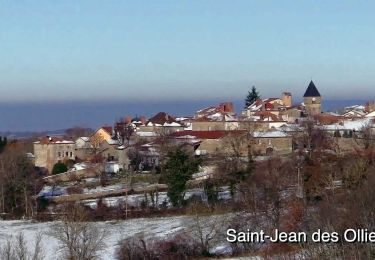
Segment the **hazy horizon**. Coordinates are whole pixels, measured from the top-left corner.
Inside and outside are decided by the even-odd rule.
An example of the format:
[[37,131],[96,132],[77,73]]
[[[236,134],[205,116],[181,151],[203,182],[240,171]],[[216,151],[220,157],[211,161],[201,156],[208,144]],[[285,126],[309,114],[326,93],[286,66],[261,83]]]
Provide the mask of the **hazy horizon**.
[[[0,132],[27,132],[25,131],[38,132],[65,129],[76,126],[94,128],[104,125],[113,125],[114,121],[128,115],[133,116],[137,116],[144,115],[148,118],[161,111],[169,113],[174,116],[192,116],[196,110],[217,104],[221,102],[228,101],[233,102],[235,107],[236,112],[240,113],[244,105],[244,99],[208,99],[204,100],[171,101],[167,102],[127,102],[123,101],[109,102],[67,102],[21,103],[9,104],[0,103],[0,111],[1,117],[0,128]],[[322,107],[324,111],[335,111],[340,108],[356,104],[364,104],[367,100],[331,100],[323,99]],[[294,103],[302,102],[302,98],[294,98]]]

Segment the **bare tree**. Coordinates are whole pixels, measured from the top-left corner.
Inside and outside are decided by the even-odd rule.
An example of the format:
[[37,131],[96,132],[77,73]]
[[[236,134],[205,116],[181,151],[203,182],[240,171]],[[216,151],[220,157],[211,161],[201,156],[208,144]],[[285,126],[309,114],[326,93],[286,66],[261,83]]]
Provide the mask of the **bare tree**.
[[375,143],[375,136],[372,131],[372,124],[370,123],[368,123],[361,128],[360,132],[362,133],[362,137],[363,145],[365,149],[373,148]]
[[4,152],[0,154],[0,162],[1,200],[0,202],[2,206],[0,210],[4,213],[6,212],[21,216],[32,216],[35,212],[35,206],[32,196],[36,194],[42,186],[38,179],[32,163],[26,156],[25,152],[21,149],[17,147],[7,147]]
[[227,218],[223,215],[203,216],[197,212],[193,217],[193,224],[189,230],[188,235],[194,240],[200,251],[202,255],[209,255],[210,250],[215,243],[217,243],[223,239],[222,234],[226,233],[224,232],[228,223]]
[[7,239],[5,243],[0,249],[0,255],[1,259],[8,260],[14,260],[15,256],[14,255],[14,246],[11,239]]
[[106,237],[104,231],[92,223],[88,222],[87,215],[82,207],[75,205],[67,205],[65,211],[66,215],[62,220],[62,221],[53,226],[50,231],[50,235],[57,239],[59,242],[59,249],[66,259],[80,260],[99,259],[99,253],[105,249],[106,245],[104,241]]
[[42,242],[43,235],[40,232],[36,235],[35,240],[35,244],[33,253],[31,259],[34,260],[41,260],[45,258],[45,255]]
[[102,142],[104,141],[104,137],[102,135],[98,134],[95,134],[90,137],[90,142],[92,149],[92,155],[93,157],[91,159],[92,162],[99,163],[103,162],[103,158],[101,153],[103,152],[101,149]]
[[21,232],[17,235],[16,240],[15,255],[17,259],[22,260],[27,260],[28,256],[27,247],[26,242],[24,236],[22,232]]
[[39,232],[34,238],[35,242],[34,247],[31,252],[27,246],[24,234],[20,231],[14,239],[12,237],[8,239],[3,247],[0,247],[0,255],[1,259],[8,260],[44,260],[45,256],[42,243],[42,233]]
[[162,126],[160,127],[156,127],[154,128],[157,135],[158,136],[156,141],[154,142],[156,143],[155,147],[158,154],[158,161],[159,159],[158,165],[160,168],[160,172],[164,172],[165,170],[165,166],[167,162],[168,158],[168,154],[175,151],[179,146],[176,142],[174,142],[170,135],[171,133],[170,129],[167,128],[169,127]]
[[333,144],[333,139],[329,138],[328,134],[322,128],[318,127],[314,121],[309,120],[307,121],[303,121],[301,124],[303,131],[302,142],[307,149],[309,157],[310,158],[312,158],[312,155],[314,151],[330,148],[332,148]]
[[132,136],[135,131],[135,125],[131,123],[128,123],[122,120],[120,120],[115,123],[114,132],[114,138],[118,140],[121,146],[122,145],[129,146],[129,143]]

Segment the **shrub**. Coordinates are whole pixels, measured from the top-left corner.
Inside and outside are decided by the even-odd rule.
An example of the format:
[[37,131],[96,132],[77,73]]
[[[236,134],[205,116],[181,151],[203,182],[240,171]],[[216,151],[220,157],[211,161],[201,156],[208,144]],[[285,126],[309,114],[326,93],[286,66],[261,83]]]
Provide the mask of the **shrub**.
[[52,170],[52,175],[63,173],[68,171],[68,169],[66,165],[60,162],[59,162],[55,164]]
[[184,234],[181,234],[166,240],[150,241],[146,241],[143,237],[139,236],[128,238],[121,241],[117,250],[116,254],[118,260],[131,260],[135,259],[154,260],[164,260],[185,259],[196,258],[203,255],[199,249],[199,245],[190,237]]

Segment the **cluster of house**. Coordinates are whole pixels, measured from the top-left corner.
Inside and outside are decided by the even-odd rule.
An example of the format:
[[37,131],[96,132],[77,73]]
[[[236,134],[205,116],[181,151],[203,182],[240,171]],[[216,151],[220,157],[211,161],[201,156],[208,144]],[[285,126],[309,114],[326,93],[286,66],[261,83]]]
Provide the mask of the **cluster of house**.
[[347,108],[342,114],[322,113],[321,104],[321,95],[312,80],[305,91],[303,103],[294,105],[292,101],[292,95],[288,92],[283,92],[281,98],[269,98],[256,100],[239,114],[235,113],[233,104],[229,102],[202,109],[196,112],[194,116],[184,117],[175,117],[165,112],[161,112],[148,119],[144,117],[125,117],[124,123],[132,126],[133,131],[129,141],[125,143],[120,141],[116,136],[116,127],[105,126],[98,129],[90,137],[80,137],[75,140],[65,140],[59,137],[46,137],[34,143],[35,165],[39,167],[45,167],[50,171],[55,163],[66,160],[83,161],[92,159],[93,155],[99,154],[107,161],[111,163],[118,162],[119,168],[126,169],[130,168],[129,150],[136,146],[138,150],[142,166],[153,166],[158,165],[160,158],[160,148],[166,140],[176,145],[182,146],[199,156],[211,156],[223,150],[223,142],[226,138],[240,136],[251,137],[253,153],[261,155],[274,153],[281,154],[292,152],[296,145],[293,139],[296,133],[303,131],[299,123],[309,118],[313,118],[318,126],[332,133],[351,131],[359,131],[366,124],[374,127],[375,105],[370,103],[362,107],[358,106]]

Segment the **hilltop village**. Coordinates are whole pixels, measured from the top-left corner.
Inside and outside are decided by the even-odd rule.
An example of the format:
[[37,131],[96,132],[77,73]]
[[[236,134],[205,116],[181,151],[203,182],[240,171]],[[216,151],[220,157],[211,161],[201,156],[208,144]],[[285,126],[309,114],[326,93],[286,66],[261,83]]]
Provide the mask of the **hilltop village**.
[[[84,241],[103,243],[107,231],[112,229],[111,236],[119,232],[108,220],[125,221],[120,224],[127,228],[127,238],[112,238],[109,242],[116,251],[116,259],[196,259],[202,257],[228,255],[287,255],[292,258],[319,259],[323,250],[330,256],[350,256],[354,252],[364,256],[372,255],[372,247],[359,247],[356,252],[344,244],[339,249],[333,244],[275,244],[265,243],[254,245],[233,242],[225,243],[226,230],[250,230],[272,234],[274,230],[312,232],[319,228],[323,230],[343,230],[354,227],[375,228],[372,217],[374,213],[372,190],[375,183],[375,102],[343,108],[341,113],[325,112],[322,106],[323,96],[312,80],[306,85],[302,103],[294,103],[292,93],[285,91],[278,97],[260,97],[255,87],[250,91],[242,112],[236,113],[232,102],[225,102],[198,110],[191,116],[160,112],[149,118],[126,116],[110,125],[104,125],[94,131],[79,127],[68,129],[64,135],[36,136],[27,140],[14,140],[0,139],[0,217],[4,219],[27,218],[50,224],[46,221],[63,220],[48,237],[64,243],[71,241],[61,235],[72,236],[71,231],[77,230]],[[100,229],[89,221],[103,221],[106,228]],[[89,239],[88,234],[101,234]],[[81,229],[80,223],[86,223],[85,229]]]
[[[105,163],[107,171],[116,173],[120,171],[143,172],[147,171],[155,172],[159,166],[162,154],[161,150],[163,145],[167,142],[188,150],[191,155],[211,158],[229,148],[225,144],[225,140],[231,137],[251,140],[251,153],[256,157],[279,155],[287,155],[297,151],[308,151],[314,148],[306,144],[303,137],[308,123],[313,123],[313,127],[320,130],[329,136],[336,137],[335,142],[339,142],[343,149],[341,152],[348,152],[359,147],[359,142],[368,128],[374,134],[375,103],[348,107],[340,114],[322,112],[322,96],[312,80],[307,87],[301,104],[294,104],[291,92],[283,92],[280,97],[257,99],[251,104],[243,109],[240,114],[236,114],[232,103],[228,102],[205,108],[197,111],[194,116],[177,116],[164,112],[160,112],[150,118],[126,116],[112,126],[103,126],[88,136],[47,136],[42,138],[34,143],[34,154],[35,166],[45,169],[50,175],[55,164],[68,162],[73,167],[69,170],[77,170],[88,165],[93,161]],[[247,153],[247,146],[239,151],[245,158]],[[137,160],[131,157],[136,153]]]
[[[238,167],[236,171],[253,161],[258,162],[266,161],[272,158],[290,158],[299,155],[312,155],[316,153],[343,155],[359,151],[369,146],[375,131],[374,119],[375,113],[375,103],[369,103],[345,108],[341,114],[322,111],[322,96],[312,80],[308,85],[303,96],[303,103],[294,104],[291,92],[283,92],[280,97],[264,98],[256,98],[237,115],[231,102],[227,102],[199,110],[192,116],[177,116],[164,112],[160,112],[150,118],[143,116],[135,117],[127,116],[110,126],[106,125],[87,135],[81,136],[78,131],[62,136],[45,136],[33,142],[33,153],[28,154],[38,170],[44,174],[43,180],[44,184],[43,189],[38,193],[37,198],[59,203],[69,201],[79,202],[96,209],[98,200],[110,207],[122,205],[125,199],[123,194],[134,193],[135,200],[125,202],[135,209],[146,203],[144,193],[153,190],[164,191],[164,197],[157,202],[166,205],[171,204],[165,193],[168,189],[168,185],[158,182],[168,157],[168,152],[178,148],[195,158],[200,158],[203,162],[187,182],[191,184],[191,196],[196,195],[204,199],[204,190],[195,189],[206,180],[215,180],[216,176],[220,176],[221,163],[227,160],[227,167]],[[227,194],[228,190],[224,184],[218,187],[222,194]],[[339,186],[343,179],[332,180]],[[138,184],[136,179],[142,179]],[[131,184],[128,176],[132,178]]]

